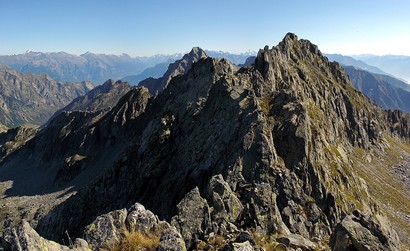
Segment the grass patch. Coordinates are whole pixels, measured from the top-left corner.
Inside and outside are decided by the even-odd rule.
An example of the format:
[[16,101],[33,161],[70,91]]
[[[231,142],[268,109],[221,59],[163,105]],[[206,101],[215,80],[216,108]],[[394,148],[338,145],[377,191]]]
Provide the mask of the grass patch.
[[224,236],[220,235],[215,235],[208,238],[208,239],[204,241],[200,241],[200,242],[196,244],[196,246],[195,250],[203,250],[212,251],[221,250],[228,244],[228,240]]
[[260,247],[262,250],[277,251],[287,250],[286,246],[274,240],[276,236],[274,236],[266,235],[262,236],[258,234],[254,231],[252,231],[252,235],[254,240],[258,247]]
[[160,238],[160,234],[154,232],[144,233],[140,231],[130,231],[126,230],[122,239],[112,247],[108,250],[113,251],[135,251],[156,250],[159,244]]

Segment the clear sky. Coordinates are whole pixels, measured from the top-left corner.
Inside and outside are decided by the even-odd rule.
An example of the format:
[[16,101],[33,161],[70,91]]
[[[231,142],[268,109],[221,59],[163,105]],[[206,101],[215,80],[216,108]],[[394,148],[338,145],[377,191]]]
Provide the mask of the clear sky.
[[395,54],[410,55],[410,0],[320,0],[313,1],[304,0],[294,1],[259,0],[112,0],[0,0],[0,55],[24,53],[26,50],[48,52],[64,51],[75,54],[81,54],[87,51],[111,54],[127,53],[133,56],[140,56],[158,54],[169,54],[188,51],[194,46],[199,46],[205,49],[227,51],[236,53],[251,50],[257,50],[265,45],[275,46],[287,32],[294,32],[301,38],[308,39],[319,46],[322,52],[348,54]]

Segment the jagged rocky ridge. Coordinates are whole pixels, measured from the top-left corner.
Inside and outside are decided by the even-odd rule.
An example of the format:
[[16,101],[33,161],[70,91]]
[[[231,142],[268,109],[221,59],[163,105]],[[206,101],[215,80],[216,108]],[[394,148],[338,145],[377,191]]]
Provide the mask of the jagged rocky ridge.
[[[384,136],[388,134],[408,142],[408,117],[398,112],[386,112],[370,104],[365,96],[354,89],[340,65],[328,62],[315,45],[306,40],[300,40],[293,34],[289,34],[276,47],[260,50],[254,64],[242,69],[223,59],[201,58],[186,74],[173,77],[164,91],[152,98],[144,87],[133,90],[122,98],[114,109],[97,121],[73,122],[88,117],[77,112],[60,115],[46,130],[58,125],[54,131],[43,135],[54,135],[68,124],[71,129],[69,138],[86,138],[88,143],[70,143],[69,155],[88,155],[87,159],[95,158],[83,167],[99,161],[99,170],[105,170],[100,177],[48,213],[38,224],[37,230],[44,237],[60,241],[67,229],[72,236],[83,237],[97,216],[130,206],[139,202],[163,219],[167,220],[181,234],[187,248],[197,248],[216,234],[226,239],[226,248],[234,248],[237,242],[257,248],[256,236],[270,236],[269,241],[281,243],[291,249],[312,250],[329,245],[335,250],[354,248],[361,250],[400,250],[398,238],[368,193],[366,185],[356,173],[349,156],[354,147],[382,149],[386,146]],[[115,163],[106,163],[99,149],[87,150],[99,145],[108,153],[110,149],[117,149],[121,139],[127,139],[127,146],[110,155]],[[41,146],[33,151],[42,153]],[[356,237],[352,232],[365,234]],[[4,165],[14,166],[10,160]]]

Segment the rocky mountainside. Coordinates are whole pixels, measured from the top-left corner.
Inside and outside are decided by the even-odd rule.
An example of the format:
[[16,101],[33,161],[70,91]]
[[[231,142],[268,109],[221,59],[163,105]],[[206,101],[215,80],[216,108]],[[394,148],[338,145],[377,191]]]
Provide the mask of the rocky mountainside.
[[[403,167],[406,156],[410,156],[409,116],[397,111],[385,111],[372,105],[362,93],[354,89],[342,67],[323,56],[315,45],[290,33],[276,46],[260,50],[253,64],[241,68],[226,60],[202,56],[186,68],[162,86],[165,90],[152,97],[145,86],[131,89],[109,113],[71,112],[61,114],[17,151],[12,152],[0,165],[0,174],[5,198],[1,201],[9,214],[2,216],[6,227],[3,238],[5,248],[33,245],[57,246],[41,237],[25,222],[14,227],[16,221],[12,217],[27,219],[43,237],[57,241],[79,237],[72,247],[80,250],[121,247],[133,236],[141,235],[159,250],[367,250],[400,250],[400,241],[395,229],[400,231],[401,241],[407,246],[409,233],[410,191],[403,188],[399,177],[389,173],[393,166]],[[49,202],[37,208],[36,203],[47,198]],[[31,199],[31,207],[24,206],[26,196]],[[59,200],[51,205],[51,195]]]
[[8,127],[14,127],[22,125],[32,125],[37,126],[45,123],[54,112],[63,107],[77,97],[84,94],[95,86],[90,82],[72,83],[65,83],[57,82],[47,75],[43,74],[21,73],[8,69],[4,69],[0,71],[0,123]]
[[166,88],[171,80],[176,76],[185,74],[190,68],[192,64],[203,58],[206,58],[207,56],[206,52],[201,49],[195,46],[189,53],[184,55],[182,59],[176,61],[168,66],[168,68],[164,75],[160,78],[156,79],[157,78],[149,78],[144,80],[139,83],[139,86],[143,86],[147,88],[151,94],[155,94],[157,91],[161,91]]
[[121,97],[125,95],[132,87],[127,83],[120,81],[115,82],[115,81],[110,79],[106,81],[103,85],[99,85],[85,94],[76,98],[73,101],[63,108],[54,113],[49,120],[50,121],[57,117],[60,113],[64,112],[73,111],[86,111],[91,112],[104,111],[108,111],[116,105]]
[[390,76],[377,74],[373,73],[350,66],[343,66],[350,79],[354,87],[372,99],[381,106],[386,109],[399,109],[408,113],[410,112],[410,85],[403,82]]

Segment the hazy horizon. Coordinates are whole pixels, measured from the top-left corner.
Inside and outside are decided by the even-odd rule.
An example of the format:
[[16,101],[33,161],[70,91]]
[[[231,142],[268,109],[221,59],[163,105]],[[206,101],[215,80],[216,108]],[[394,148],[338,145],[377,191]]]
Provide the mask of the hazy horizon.
[[[7,56],[22,55],[28,53],[43,53],[47,54],[60,53],[66,53],[71,55],[80,56],[85,54],[90,53],[98,55],[105,55],[120,56],[125,55],[129,56],[133,58],[144,57],[166,56],[179,55],[184,54],[189,52],[189,50],[179,52],[175,52],[166,54],[162,53],[163,54],[141,55],[131,55],[127,53],[118,53],[118,54],[99,52],[88,51],[79,54],[71,53],[64,51],[36,51],[29,50],[20,53],[10,54],[1,54],[0,56]],[[346,54],[327,52],[320,50],[324,54],[340,54],[338,55],[353,57],[353,58],[367,56],[378,56],[376,57],[391,56],[398,57],[402,56],[406,57],[410,57],[410,55],[392,54],[370,54],[366,53],[362,54]],[[243,55],[255,53],[255,56],[258,52],[258,50],[250,50],[242,52],[236,52],[216,50],[211,50],[200,48],[206,51],[234,54],[235,55]]]

